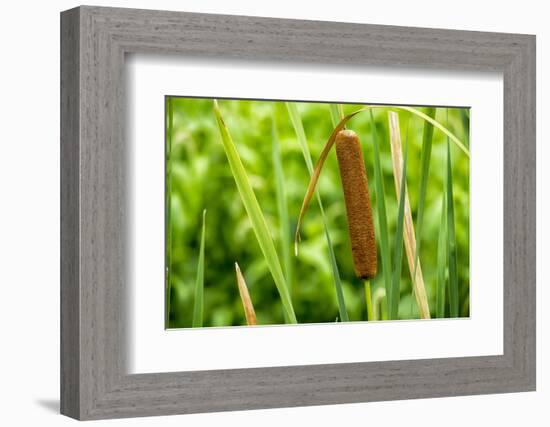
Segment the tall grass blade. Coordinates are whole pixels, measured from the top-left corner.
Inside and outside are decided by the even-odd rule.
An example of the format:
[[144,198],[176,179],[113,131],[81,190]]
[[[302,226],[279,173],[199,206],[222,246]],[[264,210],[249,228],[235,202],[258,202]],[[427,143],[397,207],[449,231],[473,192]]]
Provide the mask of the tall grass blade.
[[465,144],[469,149],[470,129],[470,118],[469,109],[463,108],[462,108],[458,111],[460,111],[461,120],[463,129],[463,133],[465,136]]
[[[392,303],[390,307],[390,318],[394,319],[398,318],[398,310],[400,295],[400,283],[402,267],[402,259],[404,235],[405,200],[406,190],[406,176],[408,149],[408,142],[405,145],[405,152],[401,169],[399,198],[396,231],[394,249],[394,264],[392,280]],[[394,168],[394,175],[398,180],[397,176],[395,165]]]
[[469,158],[470,154],[466,144],[455,136],[452,132],[450,132],[446,126],[444,126],[439,122],[433,118],[417,109],[412,107],[404,106],[393,106],[393,108],[398,109],[404,110],[416,115],[432,125],[437,128],[446,135],[448,139],[452,140],[455,145]]
[[235,262],[235,268],[238,287],[240,296],[245,314],[246,321],[248,326],[257,325],[257,320],[255,312],[244,277],[241,272],[241,271],[237,262]]
[[297,323],[297,321],[290,296],[289,291],[274,243],[271,237],[270,232],[257,200],[242,162],[224,121],[221,114],[217,101],[214,99],[214,111],[221,137],[222,142],[236,185],[260,247],[273,278],[281,299],[286,321],[289,323]]
[[377,287],[372,296],[373,320],[382,320],[387,317],[386,304],[383,304],[383,302],[386,298],[386,291],[384,287]]
[[344,117],[343,107],[342,104],[330,104],[330,108],[332,124],[333,128],[337,126],[338,124]]
[[[390,143],[394,176],[394,182],[397,196],[400,198],[403,193],[404,201],[403,207],[404,217],[404,241],[407,258],[413,288],[421,319],[430,319],[430,313],[420,260],[416,256],[416,243],[414,227],[406,182],[405,170],[406,160],[402,159],[401,139],[398,114],[394,112],[389,112]],[[417,261],[415,268],[415,259]]]
[[[418,262],[421,244],[421,238],[423,229],[423,225],[425,202],[427,187],[430,165],[432,146],[434,127],[428,122],[424,122],[423,131],[421,157],[421,175],[416,224],[416,238],[415,261],[414,265],[415,267],[414,276],[418,266]],[[432,107],[428,107],[426,114],[431,118],[435,118],[436,112],[436,108]]]
[[446,246],[447,244],[447,235],[446,230],[447,226],[446,221],[446,203],[445,192],[442,197],[441,212],[437,253],[437,275],[436,298],[436,318],[445,318],[445,304],[446,292],[445,294],[446,282],[447,256]]
[[165,307],[165,328],[169,328],[169,321],[171,306],[171,275],[172,247],[172,230],[170,217],[172,190],[171,165],[172,140],[173,136],[173,101],[171,97],[167,97],[167,132],[165,160],[166,164],[166,181],[167,189],[165,195],[165,224],[166,246],[166,257],[165,264],[166,284]]
[[[328,224],[324,209],[319,193],[315,191],[316,198],[318,203],[324,228],[327,244],[337,299],[338,307],[341,321],[345,322],[350,320],[347,311],[342,287],[331,238],[329,233]],[[311,177],[314,172],[313,164],[302,122],[295,103],[286,103],[287,109],[301,148],[304,159]]]
[[338,122],[342,119],[339,116],[338,106],[335,104],[330,104],[329,106],[330,110],[332,126],[333,128],[337,126]]
[[447,177],[446,184],[447,190],[446,194],[447,202],[447,242],[449,274],[449,294],[450,316],[454,318],[459,316],[458,274],[457,269],[456,239],[455,230],[453,191],[452,172],[451,157],[450,142],[447,140]]
[[370,115],[372,131],[374,174],[374,186],[376,197],[376,204],[378,216],[379,230],[380,254],[382,267],[384,278],[384,282],[386,294],[386,299],[388,307],[388,315],[390,315],[389,308],[393,303],[391,270],[392,272],[391,262],[391,258],[389,242],[389,235],[385,199],[385,190],[384,179],[382,173],[380,155],[380,150],[374,117],[371,109]]
[[292,290],[293,278],[293,269],[291,253],[291,236],[287,197],[284,182],[284,175],[279,141],[276,128],[275,118],[273,115],[272,120],[272,158],[275,176],[277,207],[278,211],[281,251],[285,275],[287,284],[290,292]]
[[202,227],[198,262],[194,295],[194,309],[193,314],[192,327],[203,327],[204,298],[204,252],[206,229],[206,210],[203,210]]

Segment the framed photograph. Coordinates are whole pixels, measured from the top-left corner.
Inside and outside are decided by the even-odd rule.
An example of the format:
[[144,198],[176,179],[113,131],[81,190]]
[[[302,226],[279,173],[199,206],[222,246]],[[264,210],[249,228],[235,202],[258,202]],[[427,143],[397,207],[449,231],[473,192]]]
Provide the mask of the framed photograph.
[[82,6],[61,13],[61,413],[81,420],[358,402],[535,390],[535,36]]

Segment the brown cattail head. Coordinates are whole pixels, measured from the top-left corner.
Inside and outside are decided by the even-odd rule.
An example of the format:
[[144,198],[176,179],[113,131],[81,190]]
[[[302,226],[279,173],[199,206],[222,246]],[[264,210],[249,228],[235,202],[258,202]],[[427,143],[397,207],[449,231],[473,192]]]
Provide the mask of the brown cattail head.
[[348,130],[342,130],[336,136],[335,143],[345,201],[350,239],[355,272],[358,277],[364,279],[371,279],[377,274],[377,252],[374,231],[373,219],[365,167],[359,139],[355,132]]

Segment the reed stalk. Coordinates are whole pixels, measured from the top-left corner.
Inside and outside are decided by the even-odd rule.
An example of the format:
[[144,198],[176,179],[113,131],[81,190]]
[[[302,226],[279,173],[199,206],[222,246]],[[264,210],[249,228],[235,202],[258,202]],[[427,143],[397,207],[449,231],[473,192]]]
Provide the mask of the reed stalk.
[[422,272],[421,263],[419,258],[415,268],[416,252],[416,241],[414,227],[406,182],[406,178],[403,173],[403,166],[401,139],[398,114],[390,111],[388,114],[389,118],[390,140],[394,181],[397,197],[401,195],[401,182],[404,186],[404,241],[406,254],[415,296],[421,319],[430,319],[430,312],[427,295]]

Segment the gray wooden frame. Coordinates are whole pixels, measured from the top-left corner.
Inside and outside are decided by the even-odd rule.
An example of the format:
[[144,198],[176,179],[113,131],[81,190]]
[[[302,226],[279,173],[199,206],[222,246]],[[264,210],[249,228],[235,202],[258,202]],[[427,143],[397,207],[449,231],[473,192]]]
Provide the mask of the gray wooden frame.
[[[476,32],[171,12],[91,7],[84,6],[61,13],[61,413],[79,419],[94,419],[328,404],[535,390],[535,36]],[[504,73],[504,355],[494,356],[416,360],[128,375],[125,369],[125,289],[127,273],[126,252],[125,196],[126,192],[124,121],[124,60],[126,53],[164,53],[198,57],[236,58],[324,64],[412,66],[457,70],[490,70]]]

